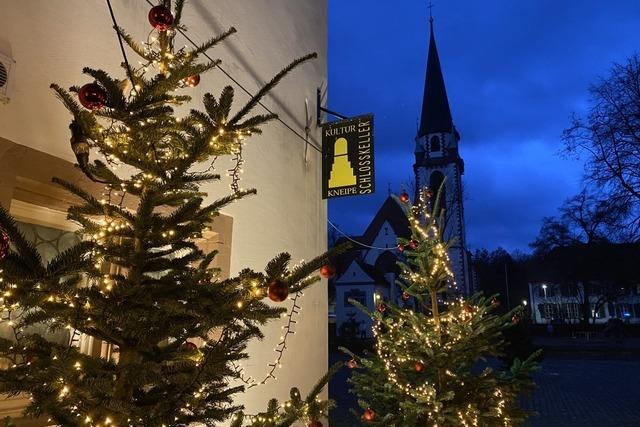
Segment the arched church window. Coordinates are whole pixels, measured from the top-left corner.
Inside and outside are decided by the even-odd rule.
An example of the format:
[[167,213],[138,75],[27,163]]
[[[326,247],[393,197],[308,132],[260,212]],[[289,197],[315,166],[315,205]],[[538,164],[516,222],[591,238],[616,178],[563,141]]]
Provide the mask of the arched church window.
[[[434,171],[430,177],[430,181],[429,188],[433,193],[435,197],[440,191],[439,205],[441,209],[446,203],[447,198],[446,197],[446,185],[443,185],[444,179],[445,178],[443,173],[439,171]],[[437,216],[440,213],[434,212]]]
[[430,142],[430,151],[432,152],[436,152],[441,150],[441,146],[440,139],[438,136],[435,135],[431,137]]
[[430,182],[429,187],[434,194],[435,194],[439,191],[442,184],[444,180],[444,174],[440,171],[435,171],[431,174],[430,178]]

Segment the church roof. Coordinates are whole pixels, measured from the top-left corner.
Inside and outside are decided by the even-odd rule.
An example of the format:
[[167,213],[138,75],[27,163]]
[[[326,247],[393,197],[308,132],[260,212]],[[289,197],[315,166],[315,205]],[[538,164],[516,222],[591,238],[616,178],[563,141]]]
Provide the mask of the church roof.
[[[388,222],[396,236],[407,238],[410,236],[410,229],[408,220],[402,208],[394,198],[389,196],[379,209],[362,236],[350,236],[349,238],[343,237],[337,240],[335,244],[336,246],[351,239],[361,243],[367,246],[372,245],[379,234],[385,222]],[[363,247],[355,243],[352,249],[338,256],[333,260],[339,276],[346,271],[353,261],[358,260],[362,253]],[[371,268],[375,269],[377,268],[371,265]],[[392,254],[394,252],[386,252]]]
[[372,278],[376,284],[383,285],[389,285],[389,283],[382,272],[374,266],[365,263],[357,259],[358,264],[368,276]]
[[453,123],[438,53],[437,50],[433,28],[433,19],[430,22],[430,38],[424,92],[420,124],[418,132],[418,137],[433,133],[446,132],[453,132]]
[[400,205],[398,203],[393,197],[389,196],[380,208],[367,228],[362,237],[362,241],[366,244],[371,245],[379,233],[381,228],[386,221],[390,224],[395,234],[401,237],[409,238],[409,224],[406,216]]

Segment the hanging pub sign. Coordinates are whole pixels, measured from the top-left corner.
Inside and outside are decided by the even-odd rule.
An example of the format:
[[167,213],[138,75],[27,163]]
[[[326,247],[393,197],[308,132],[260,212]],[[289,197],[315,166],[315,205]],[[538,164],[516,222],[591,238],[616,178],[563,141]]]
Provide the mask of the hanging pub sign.
[[372,194],[375,189],[373,141],[373,115],[364,115],[353,118],[322,124],[322,129],[323,171],[322,188],[323,199],[338,197]]

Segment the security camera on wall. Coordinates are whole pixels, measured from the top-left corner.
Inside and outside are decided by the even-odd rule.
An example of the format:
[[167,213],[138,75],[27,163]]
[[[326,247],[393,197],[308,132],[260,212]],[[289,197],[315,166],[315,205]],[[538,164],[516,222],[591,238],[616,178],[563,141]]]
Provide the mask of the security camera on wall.
[[8,56],[0,52],[0,102],[5,103],[5,104],[9,102],[11,96],[12,84],[14,79],[15,67],[16,62]]

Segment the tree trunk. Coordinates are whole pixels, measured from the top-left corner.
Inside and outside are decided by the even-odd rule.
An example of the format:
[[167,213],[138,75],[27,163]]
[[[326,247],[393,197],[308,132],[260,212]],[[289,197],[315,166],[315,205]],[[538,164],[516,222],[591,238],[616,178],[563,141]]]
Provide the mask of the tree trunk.
[[135,349],[122,349],[121,347],[119,356],[116,383],[114,393],[114,399],[124,401],[130,402],[132,398],[134,390],[134,387],[128,374],[131,365],[140,362],[142,359]]

